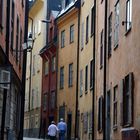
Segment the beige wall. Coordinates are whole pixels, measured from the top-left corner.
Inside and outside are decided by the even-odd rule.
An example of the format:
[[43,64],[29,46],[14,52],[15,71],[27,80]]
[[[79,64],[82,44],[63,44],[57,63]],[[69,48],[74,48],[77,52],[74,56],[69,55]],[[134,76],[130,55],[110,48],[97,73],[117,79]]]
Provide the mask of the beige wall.
[[[64,16],[59,18],[57,22],[58,28],[59,39],[58,56],[58,76],[57,87],[58,95],[57,93],[57,98],[58,116],[59,114],[59,106],[62,106],[64,102],[66,106],[65,115],[65,119],[67,122],[67,115],[68,113],[72,113],[72,137],[74,136],[75,120],[75,115],[76,89],[76,79],[77,61],[77,45],[78,27],[78,14],[77,10],[72,10],[71,12]],[[72,87],[68,87],[68,82],[69,68],[69,64],[70,64],[73,63],[73,85]],[[60,67],[61,67],[64,66],[64,88],[62,89],[60,89]],[[74,42],[70,44],[70,26],[73,25],[74,23]],[[61,31],[62,31],[65,30],[65,47],[63,48],[61,48]],[[59,119],[59,116],[58,117]]]
[[[39,128],[40,124],[40,115],[41,99],[42,81],[42,60],[40,56],[39,55],[39,51],[45,46],[46,40],[46,24],[45,24],[40,21],[38,21],[46,18],[45,14],[46,12],[45,3],[42,1],[38,1],[38,2],[34,4],[32,8],[30,9],[29,16],[30,17],[33,19],[33,35],[34,43],[32,51],[32,60],[31,85],[30,104],[30,110],[31,108],[30,115],[29,114],[28,110],[29,98],[29,90],[30,72],[30,52],[27,53],[27,64],[26,83],[26,87],[25,112],[25,116],[24,129],[28,129],[29,127],[29,116],[31,117],[32,114],[33,116],[34,122],[33,126],[34,124],[33,128]],[[31,20],[29,18],[28,21],[29,19],[28,32],[31,32],[32,24]],[[32,100],[32,95],[33,97],[33,101]],[[32,105],[32,101],[33,103],[33,107]],[[34,94],[33,92],[34,89]]]
[[[106,91],[111,90],[111,130],[110,135],[111,139],[117,139],[121,140],[121,134],[122,126],[120,126],[121,119],[120,121],[121,110],[122,106],[120,106],[121,90],[121,80],[125,78],[130,72],[133,72],[134,78],[134,93],[133,91],[134,97],[134,112],[133,117],[134,117],[133,121],[134,121],[133,125],[130,127],[132,127],[140,131],[140,118],[139,103],[140,95],[139,97],[140,83],[140,64],[140,47],[140,43],[139,39],[140,33],[138,30],[140,23],[140,18],[138,18],[138,14],[140,11],[140,5],[137,4],[139,0],[133,1],[132,2],[132,26],[131,30],[127,35],[125,30],[125,26],[126,25],[122,26],[122,21],[125,21],[126,17],[126,6],[125,8],[126,1],[120,1],[120,9],[119,30],[119,40],[118,47],[114,49],[114,33],[115,9],[114,4],[115,6],[115,1],[110,0],[109,2],[108,0],[108,18],[110,14],[112,11],[112,35],[113,33],[112,40],[112,53],[110,58],[107,57],[107,84],[106,89],[108,90]],[[100,33],[102,28],[104,28],[103,22],[104,20],[104,2],[101,4],[99,0],[97,7],[97,31],[98,29],[97,42],[97,64],[96,68],[97,72],[97,78],[96,76],[97,84],[97,100],[96,104],[98,105],[98,99],[103,92],[103,70],[100,69]],[[113,100],[114,88],[117,84],[118,86],[117,99],[117,129],[113,131]],[[97,132],[96,135],[97,135],[97,139],[102,138],[102,134]],[[96,115],[98,119],[98,113]],[[97,108],[97,113],[98,111],[98,106]],[[96,122],[96,126],[97,128],[97,124]]]

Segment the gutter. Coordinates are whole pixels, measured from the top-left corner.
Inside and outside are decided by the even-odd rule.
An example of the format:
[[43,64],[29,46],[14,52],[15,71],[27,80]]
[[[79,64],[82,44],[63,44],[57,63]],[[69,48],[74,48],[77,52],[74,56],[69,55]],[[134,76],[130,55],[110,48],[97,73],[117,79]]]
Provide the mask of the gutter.
[[95,116],[95,110],[94,106],[95,102],[95,70],[96,60],[96,56],[95,58],[96,52],[95,53],[96,49],[96,0],[94,0],[94,25],[93,29],[94,31],[93,46],[93,86],[92,101],[92,140],[96,139],[95,138],[95,133],[94,135],[95,129],[95,123],[94,125],[95,118],[94,120]]
[[[24,121],[24,111],[25,97],[25,90],[26,76],[26,69],[27,55],[27,50],[24,50],[23,53],[23,58],[22,73],[22,83],[23,89],[21,97],[22,101],[21,99],[21,111],[20,126],[20,130],[18,140],[23,140],[23,135]],[[25,21],[24,30],[25,28],[24,33],[24,42],[27,42],[28,30],[28,0],[26,0],[25,13]]]
[[108,0],[105,0],[105,13],[104,17],[105,15],[104,20],[104,29],[105,31],[104,35],[105,33],[104,38],[104,70],[103,85],[103,92],[104,96],[103,109],[103,140],[106,140],[106,65],[107,61],[106,63],[106,57],[107,43],[107,12],[108,6],[107,8],[108,4]]
[[79,113],[78,108],[78,91],[79,85],[78,87],[79,83],[79,51],[80,37],[80,21],[81,7],[81,0],[78,0],[77,5],[75,3],[74,5],[77,9],[78,7],[78,31],[77,46],[77,67],[76,82],[76,99],[75,114],[75,139],[76,139],[80,138],[78,136],[78,124],[79,126],[78,121],[78,111]]

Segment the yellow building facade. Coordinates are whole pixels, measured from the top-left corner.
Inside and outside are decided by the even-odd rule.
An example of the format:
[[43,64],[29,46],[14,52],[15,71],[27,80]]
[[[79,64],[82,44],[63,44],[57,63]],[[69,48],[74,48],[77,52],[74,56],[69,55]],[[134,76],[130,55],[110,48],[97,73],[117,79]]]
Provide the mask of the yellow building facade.
[[38,137],[39,135],[40,123],[41,103],[42,82],[42,60],[40,56],[39,55],[39,51],[45,46],[46,42],[46,24],[45,24],[40,21],[46,19],[46,2],[43,0],[37,0],[33,2],[29,10],[28,25],[28,34],[34,41],[33,47],[31,51],[27,52],[27,59],[26,86],[25,106],[24,128],[24,136],[27,137]]
[[67,138],[74,138],[75,124],[75,117],[76,93],[76,84],[77,64],[77,55],[78,27],[78,10],[73,3],[71,7],[67,8],[68,10],[64,11],[66,10],[63,9],[58,16],[57,20],[58,32],[59,43],[58,44],[58,61],[57,88],[57,101],[58,113],[57,111],[58,117],[58,122],[60,118],[64,118],[67,124]]
[[79,90],[78,99],[79,107],[78,105],[79,115],[79,136],[81,140],[91,140],[92,138],[92,105],[93,87],[94,83],[93,82],[93,48],[94,42],[93,44],[94,34],[94,1],[87,1],[82,0],[81,3],[80,22],[80,40],[79,45],[80,43],[79,52]]

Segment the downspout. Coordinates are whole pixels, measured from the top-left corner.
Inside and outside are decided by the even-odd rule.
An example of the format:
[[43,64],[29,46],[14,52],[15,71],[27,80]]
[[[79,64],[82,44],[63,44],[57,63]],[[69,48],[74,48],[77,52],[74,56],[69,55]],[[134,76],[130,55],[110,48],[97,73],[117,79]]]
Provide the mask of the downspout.
[[79,2],[78,5],[79,6],[75,8],[78,8],[78,31],[77,46],[77,67],[76,82],[76,99],[75,114],[75,138],[78,138],[78,124],[79,126],[78,121],[78,89],[79,85],[78,87],[79,83],[79,51],[80,37],[80,20],[81,6],[81,0],[77,1]]
[[94,0],[94,18],[93,16],[94,20],[94,27],[93,28],[94,32],[93,45],[93,86],[92,101],[92,140],[96,139],[95,138],[94,131],[95,133],[95,123],[94,125],[95,117],[95,110],[94,106],[95,102],[95,72],[96,58],[95,56],[96,52],[95,54],[96,48],[96,0]]
[[10,24],[10,0],[7,0],[7,11],[6,9],[7,14],[6,27],[6,55],[9,60],[9,38]]
[[104,38],[104,70],[103,85],[103,91],[104,95],[103,108],[103,140],[106,140],[106,57],[107,43],[107,10],[108,6],[107,8],[108,2],[108,0],[105,0],[105,13],[104,17],[105,15],[104,20],[104,33],[105,31],[104,35],[105,33]]
[[[24,111],[25,97],[25,89],[26,75],[26,69],[27,55],[27,50],[24,50],[23,53],[23,60],[22,75],[22,83],[23,89],[22,93],[21,108],[21,112],[20,125],[20,129],[19,140],[23,140],[23,134],[24,120]],[[28,30],[28,0],[26,0],[25,9],[25,21],[24,30],[25,28],[24,37],[24,42],[27,42]]]

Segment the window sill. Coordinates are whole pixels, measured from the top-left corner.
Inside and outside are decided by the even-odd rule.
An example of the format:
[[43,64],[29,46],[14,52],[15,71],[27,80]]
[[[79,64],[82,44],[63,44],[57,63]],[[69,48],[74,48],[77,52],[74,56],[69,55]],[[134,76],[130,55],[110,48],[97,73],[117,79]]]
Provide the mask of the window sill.
[[64,88],[65,87],[60,87],[60,90],[63,90]]
[[131,31],[131,27],[126,31],[125,36],[127,36]]
[[90,91],[93,90],[93,86],[91,86],[90,89]]
[[85,43],[86,44],[88,44],[88,38]]
[[72,85],[67,86],[70,88],[74,86]]
[[113,127],[113,131],[117,131],[117,127],[118,129],[117,125],[114,125]]
[[80,96],[80,99],[83,95],[82,93]]
[[112,54],[110,52],[108,55],[108,59],[110,59]]
[[103,65],[100,65],[100,71],[103,67]]
[[92,38],[94,34],[95,33],[91,33],[90,37]]
[[88,90],[86,90],[85,93],[86,95],[88,92]]
[[74,41],[70,41],[70,44],[74,43]]
[[133,125],[129,124],[125,124],[127,125],[123,125],[123,128],[131,127]]
[[83,51],[83,48],[81,48],[81,51]]
[[118,44],[114,45],[114,51],[118,48],[119,44],[117,43]]

